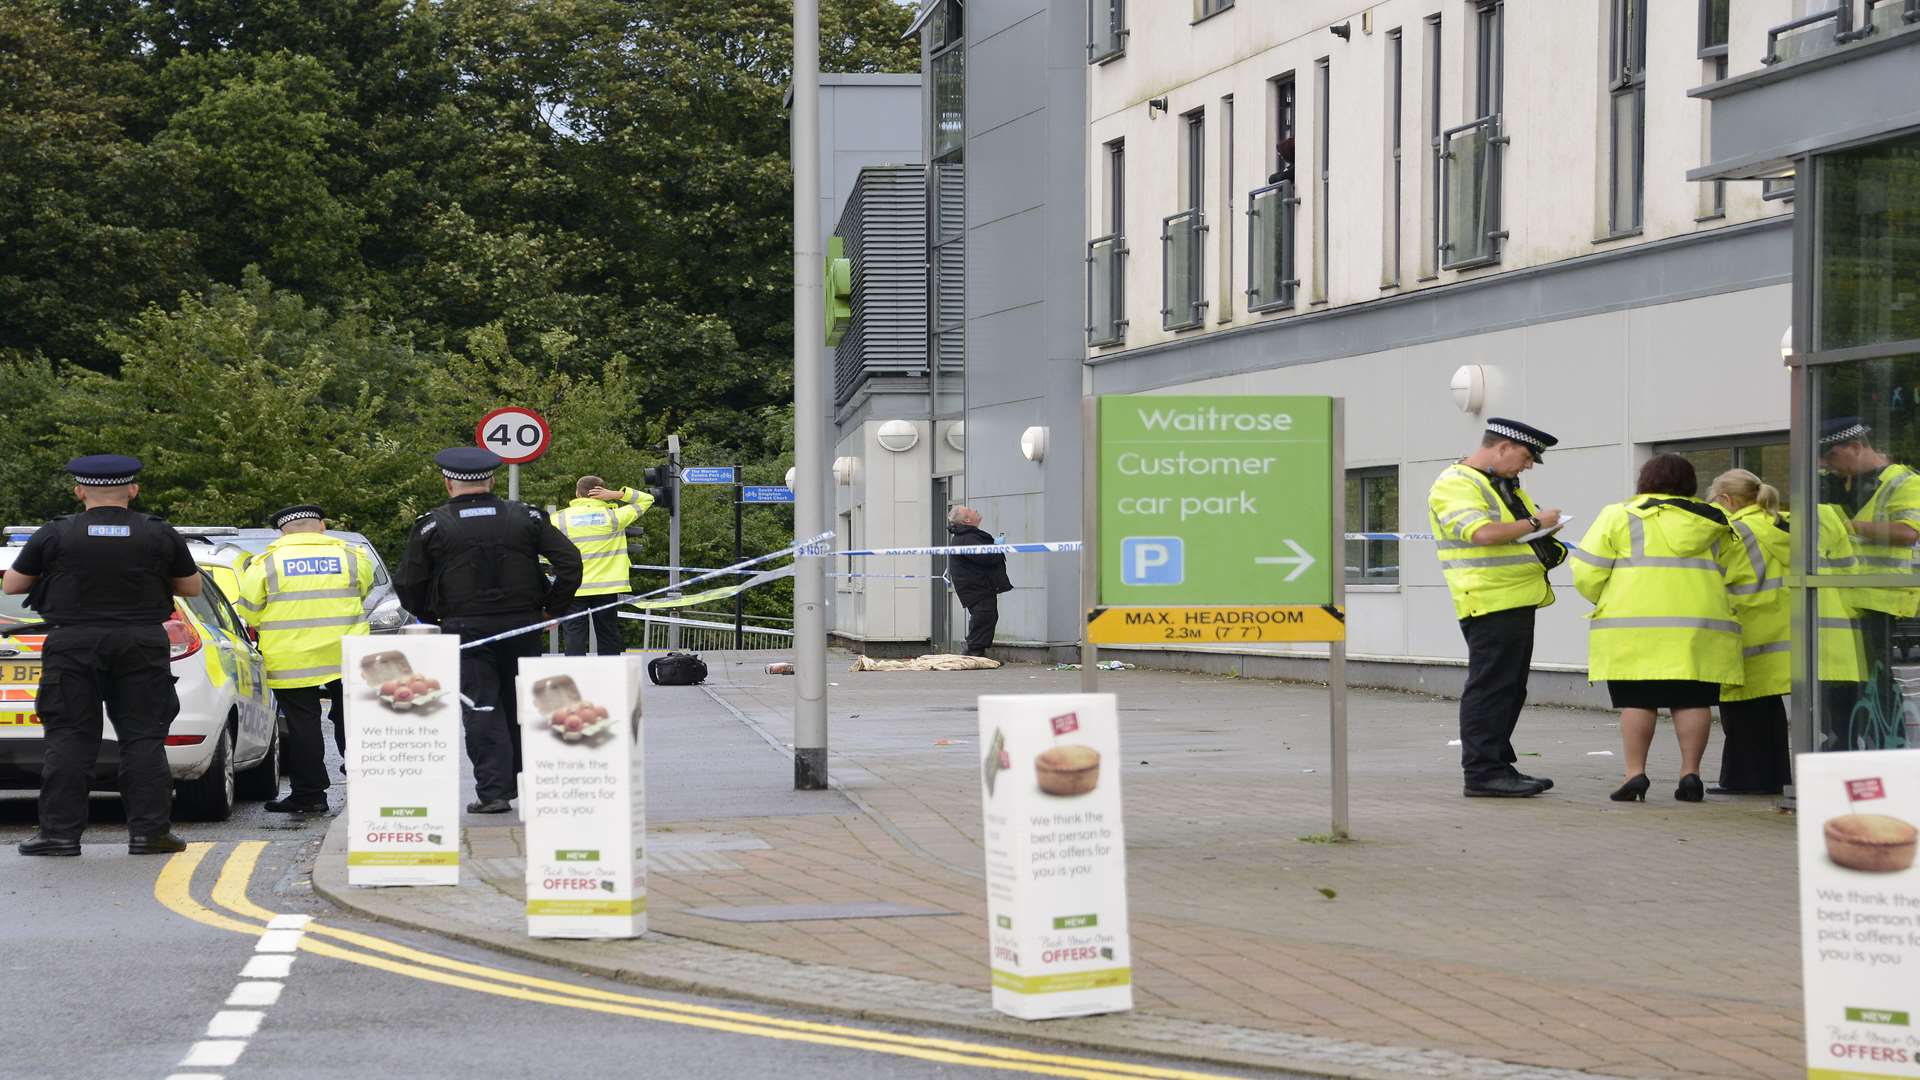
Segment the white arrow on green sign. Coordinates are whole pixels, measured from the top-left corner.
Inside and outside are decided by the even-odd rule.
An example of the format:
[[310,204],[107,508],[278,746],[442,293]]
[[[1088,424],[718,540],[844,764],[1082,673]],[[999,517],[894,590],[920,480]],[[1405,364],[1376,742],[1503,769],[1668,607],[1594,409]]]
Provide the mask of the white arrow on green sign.
[[1099,400],[1101,605],[1294,605],[1331,603],[1337,559],[1332,540],[1332,399],[1324,396],[1207,395],[1113,395]]

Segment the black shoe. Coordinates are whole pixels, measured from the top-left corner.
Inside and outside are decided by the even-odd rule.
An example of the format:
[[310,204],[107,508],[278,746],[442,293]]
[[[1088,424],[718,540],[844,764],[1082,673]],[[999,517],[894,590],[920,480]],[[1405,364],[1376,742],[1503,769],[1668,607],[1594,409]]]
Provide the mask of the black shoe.
[[1628,780],[1619,788],[1610,794],[1609,798],[1613,801],[1621,802],[1630,801],[1645,801],[1645,795],[1650,786],[1650,780],[1643,772]]
[[78,839],[69,840],[49,837],[37,833],[16,846],[22,856],[78,856],[82,853]]
[[1515,775],[1521,780],[1525,782],[1534,784],[1539,786],[1542,792],[1550,790],[1554,787],[1554,782],[1549,778],[1534,777],[1529,775],[1516,773]]
[[187,849],[187,842],[170,832],[164,832],[159,834],[130,837],[128,850],[130,854],[167,854],[180,852]]
[[1495,777],[1480,781],[1468,781],[1464,788],[1464,796],[1471,797],[1522,798],[1536,796],[1544,790],[1537,782],[1516,775]]
[[511,800],[502,798],[503,799],[477,800],[466,805],[466,809],[469,813],[480,814],[497,814],[511,812],[513,808]]
[[315,813],[326,813],[330,807],[324,796],[317,800],[299,799],[290,796],[286,798],[269,801],[263,804],[263,808],[269,812],[294,814]]
[[1704,791],[1702,781],[1698,774],[1688,774],[1681,778],[1675,792],[1675,799],[1679,801],[1694,802],[1701,802],[1704,798]]

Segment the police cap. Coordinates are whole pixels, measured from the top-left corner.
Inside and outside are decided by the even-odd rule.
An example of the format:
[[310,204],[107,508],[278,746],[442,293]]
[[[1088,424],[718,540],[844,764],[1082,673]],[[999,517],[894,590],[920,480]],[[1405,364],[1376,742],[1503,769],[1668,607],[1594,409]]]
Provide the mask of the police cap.
[[302,520],[322,520],[325,516],[323,509],[315,504],[300,504],[281,509],[273,513],[269,519],[270,525],[277,529],[283,529],[290,523]]
[[447,479],[466,482],[475,482],[490,479],[503,463],[502,459],[491,451],[478,447],[455,447],[440,451],[433,459]]
[[1858,440],[1864,440],[1871,430],[1859,416],[1843,416],[1823,421],[1819,443],[1822,452],[1842,443]]
[[134,482],[143,465],[139,459],[127,455],[101,454],[76,457],[68,462],[68,469],[79,485],[100,487],[126,485]]
[[1536,462],[1542,461],[1543,451],[1559,443],[1557,438],[1535,427],[1512,419],[1493,417],[1487,421],[1487,433],[1518,443],[1528,449]]

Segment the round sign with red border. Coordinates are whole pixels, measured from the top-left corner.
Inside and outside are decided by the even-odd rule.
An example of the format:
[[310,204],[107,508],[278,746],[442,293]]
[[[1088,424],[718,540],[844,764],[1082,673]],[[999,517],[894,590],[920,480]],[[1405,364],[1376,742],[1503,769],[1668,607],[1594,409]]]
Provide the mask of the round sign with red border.
[[477,424],[475,434],[476,444],[495,453],[506,464],[523,464],[539,458],[551,447],[551,432],[544,418],[536,411],[522,407],[502,407],[490,411]]

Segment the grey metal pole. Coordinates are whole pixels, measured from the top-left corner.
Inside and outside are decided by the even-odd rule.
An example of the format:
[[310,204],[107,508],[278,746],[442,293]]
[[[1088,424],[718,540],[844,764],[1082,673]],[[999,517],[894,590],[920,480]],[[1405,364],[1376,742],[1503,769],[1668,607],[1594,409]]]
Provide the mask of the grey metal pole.
[[[819,0],[795,0],[791,136],[794,177],[794,325],[795,463],[799,489],[795,504],[796,538],[809,539],[826,531],[825,500],[833,494],[817,479],[828,475],[825,436],[823,267],[820,230],[819,71]],[[794,730],[795,790],[820,790],[828,786],[825,611],[825,559],[803,555],[797,559],[794,586],[795,703]]]
[[[1349,838],[1348,748],[1346,643],[1344,639],[1329,643],[1330,747],[1332,781],[1332,837],[1342,840]],[[1344,398],[1332,398],[1330,445],[1332,462],[1331,492],[1332,496],[1331,601],[1335,609],[1344,615],[1345,597],[1345,537]]]
[[1098,399],[1090,393],[1082,398],[1082,437],[1081,441],[1083,493],[1080,563],[1080,592],[1082,615],[1081,672],[1080,685],[1082,692],[1095,693],[1098,684],[1097,647],[1092,641],[1087,622],[1099,601],[1100,548],[1099,543],[1099,488]]
[[[676,598],[682,595],[678,587],[681,580],[681,511],[678,481],[680,442],[678,434],[668,434],[667,439],[668,452],[667,486],[671,507],[669,518],[669,589],[667,596]],[[676,623],[668,623],[668,650],[680,648],[680,626]]]
[[508,489],[507,498],[511,501],[517,501],[520,497],[520,465],[511,463],[508,467]]

